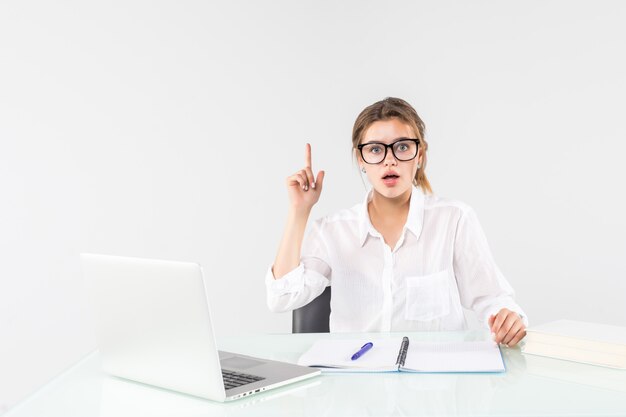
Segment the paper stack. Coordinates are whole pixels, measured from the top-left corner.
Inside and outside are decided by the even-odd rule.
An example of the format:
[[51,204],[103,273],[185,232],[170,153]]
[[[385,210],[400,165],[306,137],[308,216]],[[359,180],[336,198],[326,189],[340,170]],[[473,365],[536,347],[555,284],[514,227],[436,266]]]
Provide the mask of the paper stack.
[[567,320],[559,320],[528,328],[522,348],[522,353],[531,354],[620,369],[626,369],[626,327]]

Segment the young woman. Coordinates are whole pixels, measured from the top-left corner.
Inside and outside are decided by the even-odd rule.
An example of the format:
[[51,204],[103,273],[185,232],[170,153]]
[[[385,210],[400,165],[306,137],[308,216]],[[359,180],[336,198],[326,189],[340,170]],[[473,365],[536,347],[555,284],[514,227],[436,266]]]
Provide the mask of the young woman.
[[363,203],[315,221],[305,238],[305,230],[311,209],[323,191],[324,170],[313,176],[310,144],[305,145],[305,168],[286,178],[290,204],[286,228],[275,260],[266,277],[268,307],[275,312],[289,311],[307,304],[323,292],[326,286],[332,285],[330,332],[348,332],[461,330],[467,328],[463,308],[474,310],[482,322],[489,327],[496,342],[514,347],[525,335],[526,317],[513,298],[513,291],[495,263],[473,208],[461,202],[434,196],[425,174],[427,143],[424,138],[425,125],[411,105],[399,98],[387,98],[364,109],[356,119],[352,137],[353,151],[360,167],[372,186]]

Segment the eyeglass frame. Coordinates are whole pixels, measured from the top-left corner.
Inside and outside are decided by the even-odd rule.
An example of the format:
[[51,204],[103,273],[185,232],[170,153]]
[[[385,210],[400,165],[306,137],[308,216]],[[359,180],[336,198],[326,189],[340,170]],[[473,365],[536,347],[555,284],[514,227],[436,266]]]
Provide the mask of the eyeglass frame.
[[[400,138],[389,144],[387,144],[380,142],[370,142],[362,144],[357,145],[362,159],[365,163],[369,164],[374,165],[382,163],[386,159],[388,148],[391,148],[392,154],[395,159],[402,162],[407,162],[412,160],[416,158],[419,153],[420,140],[411,138]],[[417,150],[414,156],[410,159],[404,160],[397,157],[393,148],[395,144],[404,141],[410,141],[415,142],[417,146]],[[378,145],[382,145],[385,149],[383,157],[380,162],[375,163],[367,162],[363,154],[363,147],[374,144]]]

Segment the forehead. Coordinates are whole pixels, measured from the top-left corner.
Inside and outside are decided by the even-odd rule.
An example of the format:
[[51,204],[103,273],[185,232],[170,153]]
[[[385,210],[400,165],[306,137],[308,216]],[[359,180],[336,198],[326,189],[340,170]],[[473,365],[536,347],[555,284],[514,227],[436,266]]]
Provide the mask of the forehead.
[[410,126],[399,119],[395,118],[387,120],[375,122],[369,126],[363,136],[362,142],[377,141],[387,142],[402,137],[412,138],[414,135],[413,131]]

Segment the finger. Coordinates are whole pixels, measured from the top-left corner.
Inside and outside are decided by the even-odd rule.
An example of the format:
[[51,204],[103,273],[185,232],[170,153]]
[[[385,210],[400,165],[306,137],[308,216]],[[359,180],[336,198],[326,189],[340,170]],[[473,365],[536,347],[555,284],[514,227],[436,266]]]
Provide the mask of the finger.
[[498,312],[495,317],[492,327],[491,331],[494,336],[494,340],[499,343],[499,340],[497,336],[499,333],[500,329],[506,318],[507,314],[506,310],[503,309]]
[[523,327],[522,322],[521,324],[519,319],[515,321],[515,322],[511,327],[501,341],[505,344],[510,346],[510,343],[512,340],[516,335]]
[[492,315],[493,319],[491,321],[491,326],[490,326],[492,334],[496,335],[495,334],[499,329],[500,323],[501,325],[502,320],[498,320],[498,319],[501,314],[501,312],[499,312],[494,315]]
[[311,157],[311,146],[308,142],[305,147],[305,167],[310,168],[312,168]]
[[319,171],[316,180],[316,189],[320,192],[321,192],[323,185],[323,181],[325,176],[325,172],[322,170],[323,171]]
[[313,188],[317,187],[316,186],[315,182],[315,178],[313,174],[313,172],[311,168],[307,167],[305,170],[308,182],[311,186]]
[[305,191],[308,190],[311,184],[311,181],[309,181],[309,177],[306,171],[306,169],[304,169],[299,172],[299,175],[304,179],[305,183]]
[[298,174],[295,174],[287,178],[287,185],[290,186],[298,186],[302,189],[304,184]]
[[488,324],[490,328],[492,328],[495,317],[493,314],[491,315],[490,316],[488,320]]
[[300,182],[301,188],[305,191],[309,190],[308,189],[308,182],[306,176],[301,173],[297,173],[299,174],[296,174],[299,179],[299,184]]
[[288,176],[287,182],[288,186],[293,186],[297,184],[300,188],[304,189],[305,185],[305,182],[303,177],[299,174],[295,174],[289,177]]
[[[519,318],[520,317],[516,317],[511,326],[506,333],[502,338],[502,343],[505,344],[509,344],[509,343],[517,333],[519,330],[523,328],[523,324]],[[515,314],[511,315],[515,317]]]
[[519,318],[515,313],[508,312],[505,320],[500,328],[499,332],[497,334],[496,339],[500,341],[500,343],[505,343],[504,341],[507,335],[514,325]]
[[508,343],[509,347],[513,347],[517,345],[526,335],[526,331],[524,327],[521,328],[515,335],[512,340]]

